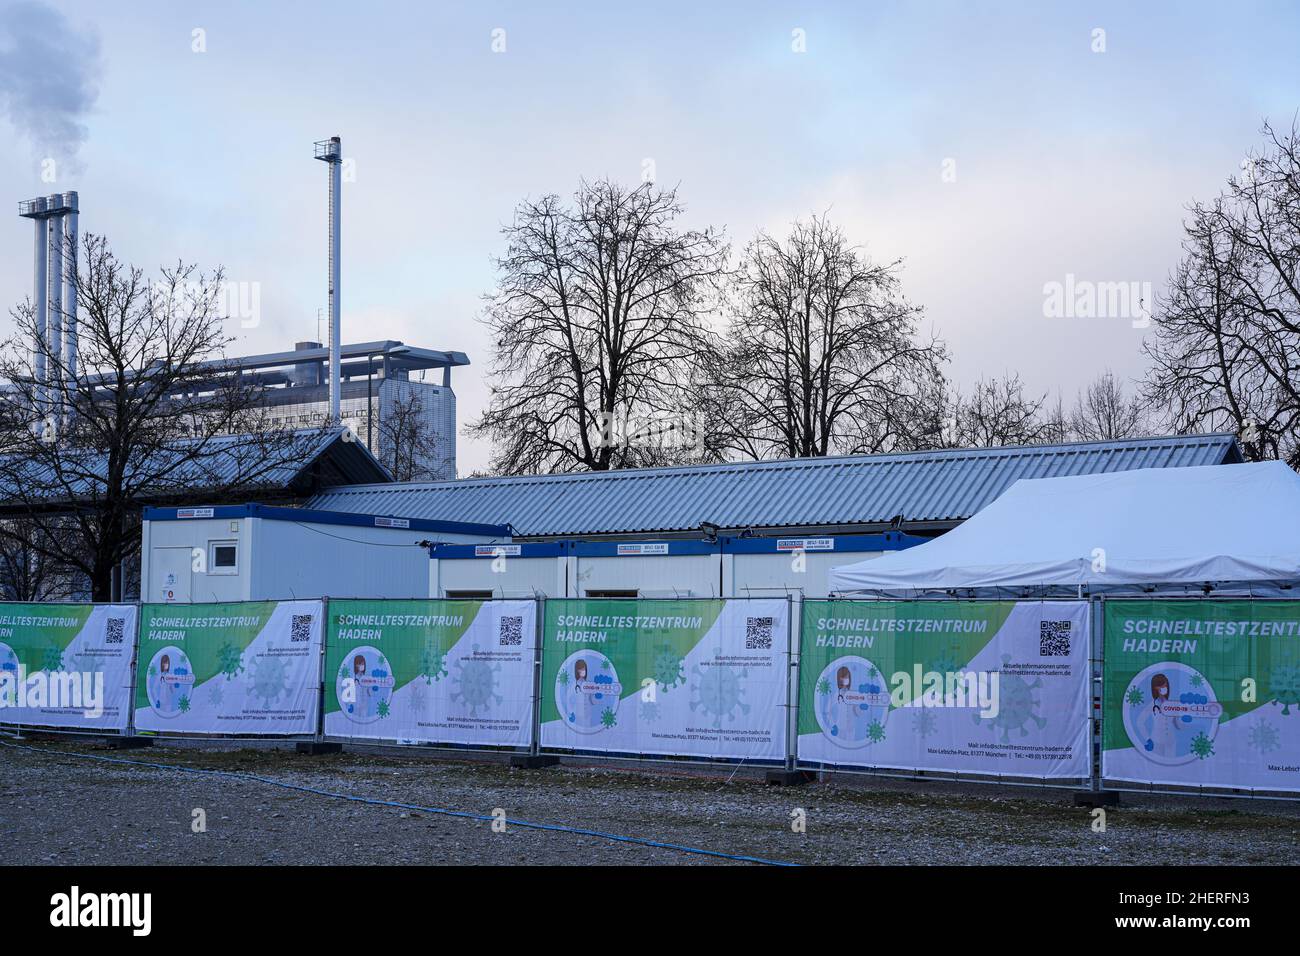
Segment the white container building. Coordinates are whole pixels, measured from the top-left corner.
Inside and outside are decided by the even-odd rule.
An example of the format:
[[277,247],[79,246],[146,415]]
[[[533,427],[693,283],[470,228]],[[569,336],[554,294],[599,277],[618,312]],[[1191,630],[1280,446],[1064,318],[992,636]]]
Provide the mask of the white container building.
[[421,598],[429,597],[429,548],[437,543],[509,540],[509,530],[502,526],[246,504],[180,508],[146,508],[143,514],[141,600],[156,603],[200,603],[328,597]]
[[893,531],[879,534],[776,538],[772,537],[721,538],[716,541],[687,540],[518,542],[506,544],[441,544],[430,549],[429,596],[450,598],[565,597],[647,598],[800,596],[827,597],[827,573],[833,564],[863,559],[923,543],[929,539]]

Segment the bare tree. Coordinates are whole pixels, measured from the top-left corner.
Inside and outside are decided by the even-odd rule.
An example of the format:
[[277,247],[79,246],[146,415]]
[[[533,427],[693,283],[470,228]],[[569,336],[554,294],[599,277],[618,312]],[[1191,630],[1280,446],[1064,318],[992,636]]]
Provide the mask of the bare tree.
[[33,545],[32,541],[43,532],[41,526],[29,520],[20,518],[2,522],[4,531],[0,533],[0,600],[30,602],[49,600],[67,597],[67,575]]
[[1247,158],[1241,175],[1230,178],[1224,191],[1213,202],[1190,205],[1190,221],[1184,223],[1183,259],[1170,276],[1168,291],[1154,310],[1155,335],[1143,347],[1153,363],[1144,385],[1144,395],[1162,410],[1168,426],[1179,431],[1231,428],[1239,433],[1248,459],[1281,458],[1300,468],[1300,284],[1300,140],[1295,125],[1283,136],[1264,124],[1264,147]]
[[761,232],[746,248],[733,285],[735,308],[723,352],[713,366],[709,422],[711,441],[730,452],[753,458],[825,456],[834,453],[866,453],[925,446],[933,442],[938,421],[929,412],[943,387],[944,346],[935,339],[917,336],[920,308],[905,301],[898,278],[899,262],[875,263],[824,216],[815,216],[795,223],[784,241]]
[[1040,413],[1041,424],[1039,436],[1040,441],[1054,443],[1062,443],[1075,440],[1075,433],[1068,414],[1065,410],[1062,398],[1058,390],[1054,405],[1046,406]]
[[1123,383],[1109,370],[1105,370],[1078,397],[1069,417],[1069,433],[1072,438],[1083,441],[1111,440],[1137,437],[1149,433],[1146,417],[1146,406],[1139,397],[1128,398],[1124,393]]
[[602,181],[581,184],[569,206],[554,195],[521,204],[506,229],[507,253],[498,262],[501,286],[487,298],[486,321],[495,341],[494,384],[489,408],[469,430],[494,441],[493,466],[495,472],[513,474],[626,467],[659,460],[658,448],[648,454],[637,441],[626,439],[690,411],[688,385],[702,357],[714,348],[706,320],[725,262],[727,247],[716,231],[680,229],[675,222],[684,210],[674,192],[647,183],[633,189]]
[[1045,433],[1041,413],[1046,401],[1046,395],[1037,397],[1027,396],[1019,374],[1006,374],[1000,379],[979,379],[968,396],[957,392],[952,400],[948,447],[994,447],[1008,445],[1029,445],[1049,440]]
[[[0,418],[6,452],[0,460],[0,483],[10,512],[18,511],[21,523],[0,524],[0,536],[27,547],[63,572],[84,576],[94,600],[110,600],[114,568],[138,550],[140,510],[142,503],[191,498],[197,492],[212,500],[260,487],[319,438],[278,429],[261,407],[258,394],[222,357],[227,338],[220,309],[222,271],[206,274],[185,263],[161,270],[160,280],[148,283],[142,270],[119,262],[103,237],[86,234],[75,282],[78,311],[79,362],[73,369],[58,344],[41,336],[30,302],[12,310],[17,332],[0,347],[0,374],[8,383],[4,414]],[[48,375],[39,377],[40,358]]]

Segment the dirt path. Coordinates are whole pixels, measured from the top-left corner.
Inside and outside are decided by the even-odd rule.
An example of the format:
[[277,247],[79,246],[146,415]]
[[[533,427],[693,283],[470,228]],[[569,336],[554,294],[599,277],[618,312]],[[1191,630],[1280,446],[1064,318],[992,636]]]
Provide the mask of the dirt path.
[[[730,861],[667,849],[507,824],[504,832],[494,832],[491,822],[353,802],[225,777],[197,775],[59,756],[53,750],[261,775],[288,784],[391,801],[607,832],[735,854],[796,863],[1051,864],[1137,864],[1150,862],[1152,846],[1176,846],[1186,863],[1284,863],[1295,859],[1300,825],[1300,805],[1165,797],[1126,798],[1127,806],[1108,812],[1106,833],[1093,832],[1090,810],[1073,807],[1067,792],[842,777],[798,788],[769,787],[751,775],[702,770],[656,772],[577,765],[539,770],[512,769],[500,762],[409,756],[396,752],[303,756],[288,750],[165,745],[126,753],[61,741],[34,744],[39,752],[0,748],[0,842],[10,863],[52,864],[716,864]],[[194,833],[191,825],[196,808],[205,812],[207,832]],[[807,832],[794,833],[791,822],[802,812]]]

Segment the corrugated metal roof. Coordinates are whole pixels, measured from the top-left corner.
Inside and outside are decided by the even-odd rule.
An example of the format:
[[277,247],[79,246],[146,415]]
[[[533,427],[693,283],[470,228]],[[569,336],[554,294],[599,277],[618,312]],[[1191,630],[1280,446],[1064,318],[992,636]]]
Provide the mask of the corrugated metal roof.
[[901,513],[909,524],[951,524],[968,518],[1018,479],[1241,461],[1240,451],[1231,433],[1038,446],[947,450],[903,454],[800,459],[697,466],[330,488],[309,503],[310,508],[435,519],[511,524],[520,537],[693,532],[705,521],[726,529],[881,525]]
[[[219,436],[208,441],[203,456],[194,458],[183,448],[155,451],[149,461],[131,461],[127,467],[127,485],[136,489],[142,500],[157,501],[197,497],[235,487],[245,497],[264,494],[301,496],[340,482],[371,482],[387,480],[389,474],[360,441],[349,439],[349,429],[339,426],[333,428],[298,430],[293,448],[281,448],[269,459],[266,449],[245,435]],[[0,460],[0,513],[20,513],[36,503],[49,506],[102,497],[106,460],[102,453],[88,452],[76,458],[70,451],[63,463],[64,474],[75,476],[58,482],[51,480],[48,462],[11,456]],[[142,486],[141,474],[153,480],[149,486]]]

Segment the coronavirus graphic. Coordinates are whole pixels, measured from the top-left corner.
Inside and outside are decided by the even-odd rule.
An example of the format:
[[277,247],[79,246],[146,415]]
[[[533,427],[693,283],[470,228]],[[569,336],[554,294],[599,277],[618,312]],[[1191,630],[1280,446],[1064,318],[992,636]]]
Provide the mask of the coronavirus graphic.
[[495,692],[496,684],[496,673],[500,670],[500,666],[477,658],[478,645],[473,646],[474,655],[462,658],[456,665],[458,673],[453,679],[455,687],[451,695],[452,700],[459,702],[468,709],[470,716],[476,716],[481,708],[484,712],[491,707],[493,703],[500,704],[503,698]]
[[652,663],[652,671],[655,682],[665,691],[677,686],[685,680],[683,658],[675,652],[670,645],[660,645],[655,651]]
[[1200,688],[1204,683],[1204,678],[1199,674],[1193,674],[1190,679],[1191,686]]
[[264,656],[255,660],[252,671],[248,678],[250,695],[262,701],[264,706],[268,706],[287,690],[287,669],[282,659],[271,656]]
[[1290,707],[1300,705],[1300,667],[1288,664],[1279,664],[1270,669],[1268,679],[1269,697],[1274,703],[1283,705],[1282,715],[1290,715]]
[[1200,759],[1203,760],[1214,754],[1213,741],[1203,732],[1196,735],[1192,740],[1190,746],[1191,752]]
[[570,681],[570,676],[567,669],[561,669],[557,675],[557,683],[562,687],[567,687]]
[[1247,741],[1248,745],[1262,754],[1272,752],[1281,746],[1279,730],[1262,717],[1248,728]]
[[882,742],[885,738],[885,729],[883,724],[878,720],[873,720],[868,724],[867,731],[867,737],[873,743]]
[[428,694],[425,688],[427,686],[417,681],[413,681],[410,686],[409,697],[410,704],[413,710],[417,712],[422,712],[426,707],[428,700]]
[[55,672],[63,670],[63,649],[52,645],[45,648],[42,655],[42,670],[50,672]]
[[178,708],[181,713],[187,713],[190,709],[190,697],[183,695],[178,699],[177,704]]
[[750,711],[750,707],[744,700],[743,680],[747,675],[747,671],[720,664],[702,668],[697,664],[692,671],[694,678],[690,684],[693,692],[690,706],[692,711],[699,709],[711,718],[713,727],[720,727],[723,719],[734,720]]
[[930,665],[928,669],[944,675],[961,673],[964,668],[958,649],[954,646],[944,650]]
[[229,680],[244,671],[242,649],[230,642],[226,642],[218,649],[218,664],[220,671]]
[[215,708],[219,708],[223,702],[224,698],[224,694],[222,687],[219,683],[212,683],[208,690],[208,700],[210,705]]
[[[1039,702],[1034,692],[1041,687],[1041,681],[1036,677],[1032,683],[1015,674],[999,671],[997,713],[991,717],[982,717],[978,711],[971,716],[977,724],[982,721],[1001,731],[1000,741],[1006,743],[1010,741],[1010,731],[1018,729],[1022,737],[1028,736],[1030,723],[1042,729],[1048,721],[1037,713]],[[1003,654],[1003,667],[1010,663],[1011,657]]]
[[439,644],[433,641],[427,641],[422,649],[420,671],[425,676],[425,684],[429,685],[447,675],[445,663],[445,654]]
[[831,684],[829,679],[823,677],[818,682],[816,688],[816,693],[820,696],[826,696],[830,694],[831,690]]
[[83,673],[92,675],[104,671],[104,661],[102,657],[92,654],[84,652],[76,655],[76,669]]
[[386,718],[390,712],[389,702],[381,698],[376,705],[376,712],[380,718]]
[[639,707],[639,713],[641,720],[648,722],[654,722],[658,720],[660,716],[660,705],[657,701],[649,700],[641,700]]
[[922,738],[928,737],[937,731],[937,717],[933,711],[923,707],[915,710],[912,716],[912,724],[914,732]]
[[1126,701],[1131,705],[1136,707],[1142,705],[1145,701],[1145,694],[1138,686],[1134,685],[1129,688],[1125,697]]
[[600,719],[602,725],[607,729],[614,727],[617,723],[617,715],[613,709],[607,708],[602,712]]

